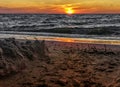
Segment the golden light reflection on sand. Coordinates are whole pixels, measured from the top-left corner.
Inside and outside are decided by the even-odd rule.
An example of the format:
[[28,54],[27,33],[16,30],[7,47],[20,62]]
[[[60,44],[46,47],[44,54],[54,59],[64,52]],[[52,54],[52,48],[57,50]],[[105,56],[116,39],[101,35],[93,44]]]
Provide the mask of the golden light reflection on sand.
[[0,34],[0,38],[12,38],[13,37],[17,39],[23,39],[36,40],[36,39],[39,40],[53,41],[67,42],[83,43],[87,43],[100,44],[105,44],[116,45],[120,45],[120,40],[108,40],[94,39],[78,38],[71,38],[59,37],[45,36],[40,36],[26,35],[20,35],[6,34],[8,35],[4,34]]

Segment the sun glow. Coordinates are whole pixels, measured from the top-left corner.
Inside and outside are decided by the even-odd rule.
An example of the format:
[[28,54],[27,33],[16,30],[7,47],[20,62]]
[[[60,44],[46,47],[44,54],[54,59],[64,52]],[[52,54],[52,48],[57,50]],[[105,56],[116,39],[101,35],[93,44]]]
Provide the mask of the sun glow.
[[66,14],[74,14],[74,10],[71,8],[66,8],[65,10]]

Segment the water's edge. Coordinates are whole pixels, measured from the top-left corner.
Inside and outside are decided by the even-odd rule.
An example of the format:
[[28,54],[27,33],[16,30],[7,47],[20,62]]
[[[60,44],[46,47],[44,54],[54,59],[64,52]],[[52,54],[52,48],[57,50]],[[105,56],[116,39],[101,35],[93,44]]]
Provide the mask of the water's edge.
[[120,45],[120,40],[110,40],[100,39],[86,38],[77,38],[65,37],[61,37],[47,36],[32,35],[27,35],[13,34],[0,34],[0,38],[2,39],[3,38],[14,38],[18,39],[31,40],[37,40],[35,39],[39,40],[54,41],[67,42],[82,43],[88,43],[97,44],[101,44],[116,45]]

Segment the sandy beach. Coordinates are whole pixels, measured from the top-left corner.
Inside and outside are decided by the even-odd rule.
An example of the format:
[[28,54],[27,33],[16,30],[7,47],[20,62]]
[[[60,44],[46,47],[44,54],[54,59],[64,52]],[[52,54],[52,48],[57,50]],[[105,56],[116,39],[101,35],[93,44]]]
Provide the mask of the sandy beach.
[[0,72],[0,87],[120,87],[120,45],[113,45],[86,43],[65,42],[58,41],[54,41],[24,40],[17,40],[13,38],[8,38],[10,39],[1,39],[0,42]]

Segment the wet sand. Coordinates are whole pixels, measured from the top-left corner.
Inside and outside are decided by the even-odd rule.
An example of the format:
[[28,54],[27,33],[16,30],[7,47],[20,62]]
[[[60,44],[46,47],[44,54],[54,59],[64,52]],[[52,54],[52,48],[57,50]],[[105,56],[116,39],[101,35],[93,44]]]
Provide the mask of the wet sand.
[[34,39],[41,40],[52,41],[67,42],[82,43],[87,43],[96,44],[100,44],[115,45],[120,45],[120,41],[119,37],[113,37],[105,36],[107,37],[99,36],[99,38],[95,37],[97,36],[89,37],[91,36],[84,38],[80,37],[82,38],[76,38],[64,37],[50,36],[46,36],[42,35],[44,36],[40,35],[42,36],[38,35],[28,35],[30,34],[26,35],[25,33],[21,34],[17,34],[13,33],[14,34],[0,34],[0,38],[14,38],[22,40],[36,40]]
[[[26,68],[22,70],[21,71],[8,76],[3,76],[5,77],[0,78],[0,87],[119,87],[120,85],[120,45],[111,45],[97,44],[79,43],[67,42],[49,41],[45,41],[45,50],[47,47],[46,56],[42,56],[34,53],[33,54],[35,57],[31,60],[26,60]],[[24,41],[21,42],[25,42],[25,39]],[[37,58],[40,57],[42,58]]]

